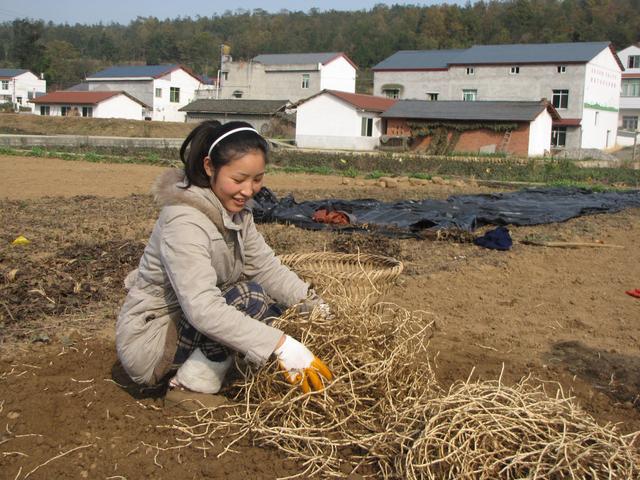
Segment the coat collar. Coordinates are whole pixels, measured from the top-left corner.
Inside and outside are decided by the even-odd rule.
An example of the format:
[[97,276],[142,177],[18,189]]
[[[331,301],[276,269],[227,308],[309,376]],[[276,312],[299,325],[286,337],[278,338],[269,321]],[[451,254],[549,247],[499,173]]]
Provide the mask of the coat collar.
[[246,206],[241,212],[231,215],[222,205],[220,201],[210,188],[203,188],[192,185],[185,189],[187,182],[183,169],[169,169],[158,177],[152,189],[155,200],[160,207],[172,205],[188,205],[202,212],[219,228],[219,217],[226,229],[240,231],[245,217],[252,211]]

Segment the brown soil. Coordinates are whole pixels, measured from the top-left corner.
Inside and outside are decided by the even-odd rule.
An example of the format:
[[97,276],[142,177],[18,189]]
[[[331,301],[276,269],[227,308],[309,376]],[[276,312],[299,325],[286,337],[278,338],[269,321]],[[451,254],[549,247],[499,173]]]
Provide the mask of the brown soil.
[[[296,473],[302,467],[275,450],[243,444],[219,458],[215,455],[224,445],[205,451],[193,446],[177,450],[161,450],[175,444],[175,434],[166,428],[182,411],[163,407],[162,392],[136,388],[118,366],[113,344],[113,329],[119,303],[123,300],[122,279],[138,260],[158,212],[147,191],[160,168],[134,165],[108,165],[35,158],[0,157],[0,275],[0,478],[51,478],[231,478],[269,479]],[[537,381],[557,382],[600,422],[620,422],[619,429],[624,433],[640,430],[640,323],[640,301],[623,292],[640,286],[640,208],[614,214],[581,217],[561,224],[510,228],[515,246],[509,253],[484,250],[461,238],[444,241],[401,240],[369,236],[307,231],[284,225],[258,226],[278,254],[318,250],[355,251],[393,255],[405,262],[405,272],[386,298],[406,308],[428,310],[436,320],[437,330],[431,344],[438,379],[445,387],[460,378],[502,379],[509,384],[529,374]],[[386,200],[433,197],[490,191],[483,187],[435,185],[390,189],[372,185],[342,185],[338,177],[273,174],[266,182],[280,196],[292,191],[299,200],[326,198],[377,198]],[[544,248],[520,243],[525,237],[561,241],[602,242],[625,248]],[[13,246],[9,243],[20,234],[32,241],[29,245]]]
[[194,125],[181,122],[141,121],[132,120],[71,117],[59,117],[43,116],[24,113],[20,114],[0,114],[0,134],[62,135],[87,135],[133,137],[168,138],[184,138],[192,129]]

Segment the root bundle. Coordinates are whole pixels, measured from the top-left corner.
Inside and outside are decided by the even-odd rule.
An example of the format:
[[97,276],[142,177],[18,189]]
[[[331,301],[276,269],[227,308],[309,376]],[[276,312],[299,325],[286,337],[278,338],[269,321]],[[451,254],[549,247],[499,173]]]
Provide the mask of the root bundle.
[[336,378],[321,392],[302,393],[285,382],[275,364],[259,369],[237,361],[238,378],[230,384],[225,394],[235,402],[212,409],[200,409],[185,417],[178,418],[173,426],[182,442],[224,440],[228,452],[240,439],[248,439],[258,445],[275,447],[302,464],[298,477],[442,479],[589,478],[637,478],[640,473],[638,455],[633,443],[635,436],[621,436],[612,425],[601,427],[559,390],[555,397],[548,396],[542,389],[525,380],[514,387],[503,386],[500,382],[458,383],[445,392],[438,385],[428,359],[428,342],[434,331],[434,317],[428,312],[409,312],[391,304],[372,310],[333,299],[334,318],[320,318],[315,311],[309,318],[290,312],[277,321],[277,326],[301,341],[329,365]]

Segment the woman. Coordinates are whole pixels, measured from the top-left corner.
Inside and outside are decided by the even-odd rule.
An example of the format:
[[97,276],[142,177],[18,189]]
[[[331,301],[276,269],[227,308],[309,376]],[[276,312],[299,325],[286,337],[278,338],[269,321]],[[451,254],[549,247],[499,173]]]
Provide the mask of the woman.
[[179,151],[185,170],[171,170],[161,176],[154,187],[155,198],[162,208],[138,268],[129,274],[124,283],[130,290],[119,315],[116,330],[116,346],[120,361],[133,380],[140,384],[155,385],[168,381],[170,386],[206,393],[217,393],[231,364],[232,352],[240,352],[251,362],[261,366],[275,353],[289,383],[300,385],[304,392],[322,389],[322,377],[329,381],[332,377],[327,367],[302,344],[264,321],[282,313],[282,307],[302,303],[304,308],[327,307],[298,276],[281,263],[256,229],[248,203],[262,186],[268,155],[268,143],[246,122],[232,122],[222,125],[212,122],[202,122],[188,135]]

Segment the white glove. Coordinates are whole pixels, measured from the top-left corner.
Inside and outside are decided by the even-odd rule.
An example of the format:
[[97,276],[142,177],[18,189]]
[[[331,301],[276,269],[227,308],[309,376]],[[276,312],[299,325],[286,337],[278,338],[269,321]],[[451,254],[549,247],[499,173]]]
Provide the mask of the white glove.
[[307,314],[311,313],[314,309],[318,309],[319,313],[322,318],[331,319],[332,315],[330,307],[313,289],[309,289],[308,296],[306,299],[302,301],[298,308],[298,312],[302,314]]
[[277,357],[281,368],[283,369],[285,378],[290,384],[300,384],[304,394],[312,390],[319,391],[323,389],[323,384],[319,374],[327,380],[332,380],[333,376],[325,364],[319,359],[307,348],[302,344],[286,334],[285,339],[282,345],[273,352]]
[[215,362],[207,359],[199,348],[196,348],[189,357],[179,368],[175,375],[170,381],[170,387],[183,387],[191,391],[196,392],[212,394],[219,392],[222,386],[224,378],[232,362],[231,355],[221,362]]

